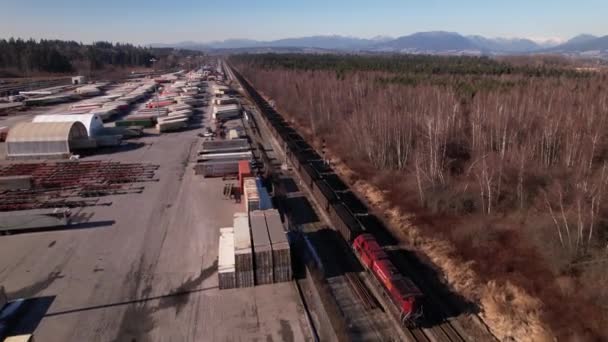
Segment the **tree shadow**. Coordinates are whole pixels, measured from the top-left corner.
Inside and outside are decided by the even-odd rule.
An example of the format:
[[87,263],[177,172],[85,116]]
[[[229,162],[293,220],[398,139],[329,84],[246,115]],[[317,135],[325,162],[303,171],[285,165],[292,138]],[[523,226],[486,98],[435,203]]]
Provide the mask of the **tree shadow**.
[[202,269],[198,276],[191,277],[170,292],[167,296],[160,299],[159,309],[170,307],[174,307],[178,316],[185,304],[187,304],[192,290],[199,286],[207,279],[217,272],[218,264],[218,260],[216,259],[209,267]]

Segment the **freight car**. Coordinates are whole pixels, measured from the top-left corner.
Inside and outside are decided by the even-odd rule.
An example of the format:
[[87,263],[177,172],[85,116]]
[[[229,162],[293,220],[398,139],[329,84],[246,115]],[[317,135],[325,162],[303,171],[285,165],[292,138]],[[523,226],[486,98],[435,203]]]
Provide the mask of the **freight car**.
[[328,211],[333,203],[336,202],[337,198],[336,194],[334,193],[324,180],[318,179],[313,181],[312,191],[313,195],[321,207],[326,211]]
[[344,183],[323,160],[321,156],[293,129],[238,72],[233,73],[260,109],[272,135],[277,139],[284,149],[287,157],[300,177],[309,187],[320,206],[327,212],[334,227],[351,246],[357,256],[367,271],[371,273],[383,291],[384,295],[389,298],[399,315],[401,322],[408,325],[416,322],[423,314],[422,304],[423,294],[410,279],[400,274],[378,243],[374,235],[378,234],[378,225],[366,218],[376,218],[369,214],[366,205],[355,196]]

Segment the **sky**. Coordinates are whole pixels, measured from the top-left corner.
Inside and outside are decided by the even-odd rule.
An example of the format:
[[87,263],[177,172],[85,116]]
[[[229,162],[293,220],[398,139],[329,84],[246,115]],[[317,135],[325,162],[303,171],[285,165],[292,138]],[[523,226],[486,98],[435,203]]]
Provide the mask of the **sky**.
[[361,0],[197,0],[21,0],[2,0],[0,4],[0,38],[18,37],[25,38],[52,38],[81,41],[86,43],[94,41],[130,42],[135,44],[168,43],[187,41],[203,42],[236,38],[264,40],[315,35],[340,35],[370,38],[377,36],[401,36],[417,32],[438,30],[456,32],[467,35],[478,34],[488,37],[523,37],[537,40],[554,39],[564,40],[582,33],[608,35],[608,0]]

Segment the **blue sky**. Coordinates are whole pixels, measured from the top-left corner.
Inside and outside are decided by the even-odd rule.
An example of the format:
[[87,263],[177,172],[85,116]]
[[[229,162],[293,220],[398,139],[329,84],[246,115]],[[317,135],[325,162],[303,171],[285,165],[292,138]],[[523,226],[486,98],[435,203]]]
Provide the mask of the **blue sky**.
[[260,0],[198,0],[146,0],[2,0],[0,6],[0,37],[47,38],[69,39],[86,42],[103,40],[138,43],[166,43],[190,40],[195,41],[222,40],[228,38],[244,38],[264,40],[299,36],[336,34],[369,38],[379,35],[399,36],[421,31],[441,30],[492,37],[569,38],[580,33],[608,35],[608,0],[427,0],[325,0]]

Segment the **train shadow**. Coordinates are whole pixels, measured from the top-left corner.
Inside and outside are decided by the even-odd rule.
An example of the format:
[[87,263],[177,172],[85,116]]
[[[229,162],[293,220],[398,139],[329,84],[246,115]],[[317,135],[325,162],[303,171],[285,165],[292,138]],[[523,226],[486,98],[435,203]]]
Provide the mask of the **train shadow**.
[[330,278],[344,275],[348,273],[364,271],[362,267],[346,242],[336,230],[325,228],[314,232],[305,233],[305,237],[310,242],[306,244],[306,250],[322,270],[326,278]]
[[282,199],[280,201],[284,209],[289,222],[289,225],[293,227],[296,226],[300,226],[320,221],[320,219],[317,215],[314,209],[306,197],[302,196],[297,197],[290,197]]
[[419,322],[419,326],[426,328],[435,326],[450,319],[466,314],[479,314],[479,307],[453,291],[442,281],[442,275],[431,267],[423,263],[413,252],[403,249],[387,250],[389,257],[402,274],[410,278],[419,288],[424,294],[425,298],[423,302],[424,308],[424,319]]

